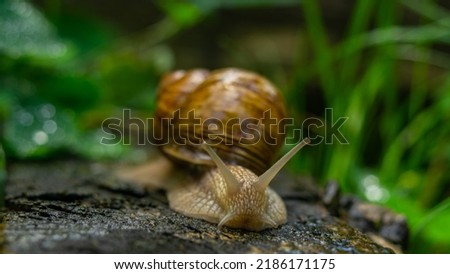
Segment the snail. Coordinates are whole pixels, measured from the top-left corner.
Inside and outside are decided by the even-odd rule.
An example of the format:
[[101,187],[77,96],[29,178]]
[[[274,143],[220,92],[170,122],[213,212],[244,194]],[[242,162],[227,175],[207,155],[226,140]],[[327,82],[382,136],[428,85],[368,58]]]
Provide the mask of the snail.
[[254,231],[277,227],[285,223],[287,218],[286,208],[280,196],[269,187],[270,182],[293,155],[309,142],[307,138],[299,143],[273,165],[269,166],[284,142],[283,122],[287,112],[279,92],[267,79],[253,72],[235,68],[228,68],[211,71],[200,69],[174,71],[167,74],[161,79],[157,95],[157,105],[155,113],[155,139],[164,155],[175,163],[187,166],[188,174],[180,177],[181,182],[177,182],[175,186],[167,187],[167,195],[170,208],[187,216],[218,224],[219,228],[223,226]]

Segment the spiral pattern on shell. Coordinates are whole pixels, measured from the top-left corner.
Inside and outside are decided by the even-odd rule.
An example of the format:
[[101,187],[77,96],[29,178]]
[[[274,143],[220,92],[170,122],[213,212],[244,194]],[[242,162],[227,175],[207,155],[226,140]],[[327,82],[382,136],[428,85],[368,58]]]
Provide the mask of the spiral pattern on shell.
[[163,77],[159,86],[157,98],[157,108],[155,114],[156,130],[155,135],[158,142],[160,142],[162,151],[170,158],[179,162],[195,165],[214,165],[209,156],[197,145],[204,141],[211,144],[224,162],[243,166],[252,170],[258,175],[266,170],[284,142],[283,120],[286,116],[285,106],[278,90],[265,78],[255,73],[235,68],[228,68],[211,71],[200,69],[171,72]]

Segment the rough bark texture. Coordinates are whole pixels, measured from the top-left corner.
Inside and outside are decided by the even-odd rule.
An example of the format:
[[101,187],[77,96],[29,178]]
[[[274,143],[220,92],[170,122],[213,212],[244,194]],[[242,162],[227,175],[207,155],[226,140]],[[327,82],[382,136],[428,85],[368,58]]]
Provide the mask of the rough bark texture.
[[351,197],[341,197],[335,184],[331,184],[324,194],[308,180],[295,178],[286,174],[279,176],[273,186],[285,201],[289,213],[287,225],[257,233],[224,228],[220,230],[213,224],[183,216],[169,209],[164,191],[148,192],[136,186],[123,183],[111,176],[109,171],[115,166],[73,160],[41,163],[17,163],[10,165],[6,191],[6,209],[2,214],[0,228],[0,250],[7,253],[392,253],[393,249],[382,246],[374,241],[398,250],[406,243],[407,231],[405,219],[382,208],[362,203]]

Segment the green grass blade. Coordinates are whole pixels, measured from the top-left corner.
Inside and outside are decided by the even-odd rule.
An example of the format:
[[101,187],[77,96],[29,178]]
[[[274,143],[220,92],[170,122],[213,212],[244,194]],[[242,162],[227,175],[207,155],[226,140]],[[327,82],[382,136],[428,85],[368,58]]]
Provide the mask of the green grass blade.
[[303,11],[306,22],[306,26],[314,51],[315,61],[315,65],[317,68],[321,85],[324,91],[327,102],[331,104],[332,99],[335,95],[335,90],[338,89],[336,81],[334,77],[335,74],[332,68],[332,52],[328,40],[327,33],[321,18],[322,18],[317,1],[313,0],[306,0],[302,2],[303,6]]

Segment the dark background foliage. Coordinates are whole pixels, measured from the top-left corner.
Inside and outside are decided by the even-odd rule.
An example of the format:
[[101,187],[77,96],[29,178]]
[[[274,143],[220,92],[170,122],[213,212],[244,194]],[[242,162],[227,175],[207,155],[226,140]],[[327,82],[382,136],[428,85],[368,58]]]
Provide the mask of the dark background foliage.
[[[155,93],[160,76],[169,70],[202,67],[211,69],[230,66],[253,70],[269,78],[279,87],[287,101],[290,115],[295,118],[297,129],[307,117],[324,118],[326,108],[332,108],[334,117],[349,117],[340,129],[350,144],[324,144],[304,150],[288,165],[292,172],[312,175],[321,183],[334,179],[338,180],[344,190],[355,193],[364,199],[382,204],[406,215],[412,228],[410,252],[429,253],[450,253],[450,236],[446,228],[450,227],[450,69],[450,7],[447,1],[396,0],[339,1],[247,0],[212,1],[204,0],[178,1],[140,1],[0,0],[0,115],[2,144],[0,148],[0,183],[6,176],[5,164],[9,161],[44,160],[57,157],[80,157],[97,160],[133,160],[146,158],[142,150],[122,145],[106,146],[99,143],[105,134],[101,129],[102,121],[109,117],[121,117],[123,108],[131,109],[136,117],[150,117],[154,108]],[[315,134],[327,135],[322,128],[315,128]]]

